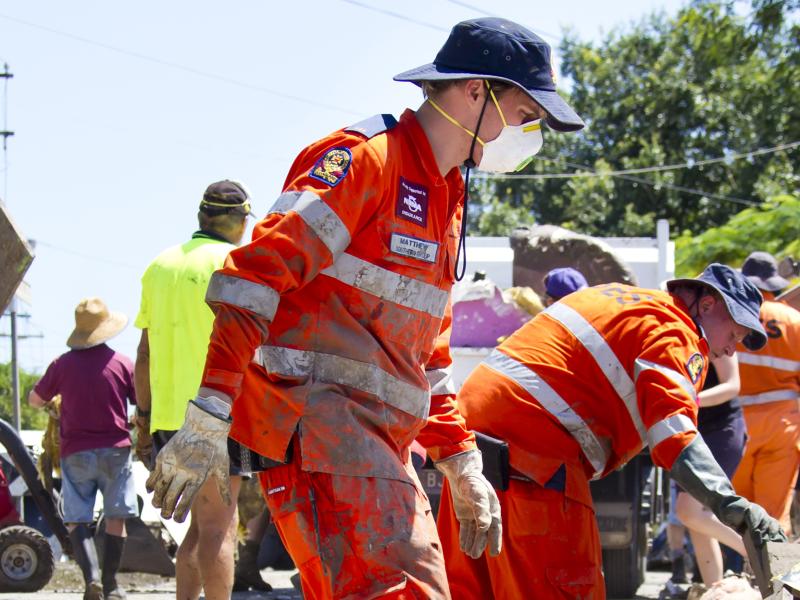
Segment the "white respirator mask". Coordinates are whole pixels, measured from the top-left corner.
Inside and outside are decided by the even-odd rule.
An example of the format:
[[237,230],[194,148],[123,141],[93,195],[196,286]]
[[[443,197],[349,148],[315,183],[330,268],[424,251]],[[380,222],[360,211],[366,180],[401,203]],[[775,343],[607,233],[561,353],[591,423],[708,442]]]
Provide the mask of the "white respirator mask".
[[540,120],[514,126],[510,125],[504,126],[497,138],[483,144],[481,159],[476,168],[484,172],[501,173],[508,173],[522,170],[543,147],[543,139]]

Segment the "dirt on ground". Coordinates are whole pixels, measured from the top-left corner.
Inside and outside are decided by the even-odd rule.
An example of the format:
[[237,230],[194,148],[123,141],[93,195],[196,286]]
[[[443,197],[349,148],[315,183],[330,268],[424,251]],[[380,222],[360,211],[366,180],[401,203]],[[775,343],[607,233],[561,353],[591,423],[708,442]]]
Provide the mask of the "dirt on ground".
[[[175,591],[175,579],[168,577],[144,573],[127,573],[123,572],[118,574],[118,581],[125,590],[140,592],[152,592]],[[57,592],[81,592],[84,588],[83,578],[80,570],[76,563],[69,561],[57,563],[54,575],[48,584],[42,590]]]
[[[131,594],[142,595],[148,597],[174,597],[175,591],[175,578],[145,573],[120,572],[118,576],[118,581],[125,590]],[[302,594],[297,590],[293,589],[289,578],[296,571],[275,571],[268,569],[261,572],[264,579],[274,587],[273,591],[269,593],[249,592],[237,592],[232,595],[233,600],[302,600]],[[84,589],[82,574],[78,566],[73,561],[57,562],[55,572],[49,583],[39,593],[28,596],[32,598],[43,597],[48,593],[82,593]]]

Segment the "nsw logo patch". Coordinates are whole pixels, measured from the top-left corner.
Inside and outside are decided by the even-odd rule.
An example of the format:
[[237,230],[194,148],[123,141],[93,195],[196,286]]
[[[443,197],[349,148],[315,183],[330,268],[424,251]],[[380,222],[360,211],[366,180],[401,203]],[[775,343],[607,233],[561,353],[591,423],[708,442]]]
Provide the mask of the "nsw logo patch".
[[398,194],[396,202],[396,216],[403,219],[424,227],[427,227],[428,203],[428,191],[427,187],[412,182],[400,176],[398,187]]
[[693,384],[696,384],[702,376],[704,365],[704,359],[700,353],[694,353],[689,359],[686,365],[687,372]]
[[332,187],[338,184],[346,175],[352,161],[352,155],[349,149],[345,147],[336,147],[330,149],[320,158],[316,162],[309,173],[310,177],[314,178],[326,183]]

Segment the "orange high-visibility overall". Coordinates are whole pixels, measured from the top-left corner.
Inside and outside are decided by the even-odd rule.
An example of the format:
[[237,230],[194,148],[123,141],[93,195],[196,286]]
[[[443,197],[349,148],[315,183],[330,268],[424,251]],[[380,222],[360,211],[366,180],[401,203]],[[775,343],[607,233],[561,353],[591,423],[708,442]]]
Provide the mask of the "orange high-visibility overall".
[[269,470],[260,477],[281,537],[300,570],[305,598],[449,598],[442,558],[428,501],[410,465],[409,446],[416,437],[436,460],[476,447],[457,410],[451,379],[449,296],[461,220],[463,181],[457,168],[442,178],[427,138],[412,112],[407,110],[396,125],[390,116],[380,116],[332,134],[303,150],[294,162],[280,197],[255,229],[251,243],[232,251],[224,267],[212,277],[207,298],[216,315],[202,384],[234,397],[232,438],[262,455],[281,461],[292,446],[291,464]]
[[762,292],[765,298],[760,311],[760,318],[767,333],[768,342],[760,351],[748,351],[742,345],[737,349],[741,383],[739,400],[742,404],[748,435],[744,454],[732,481],[737,492],[762,506],[770,515],[779,520],[787,533],[791,531],[790,512],[792,496],[800,462],[800,413],[797,408],[800,394],[800,312],[781,302],[776,302],[770,292]]
[[708,347],[682,301],[667,293],[615,284],[593,287],[571,294],[547,309],[503,342],[469,377],[458,394],[458,404],[469,428],[508,441],[512,474],[508,491],[498,491],[503,513],[503,548],[500,555],[472,560],[459,551],[457,522],[446,493],[443,497],[438,522],[452,595],[462,600],[511,599],[604,598],[601,550],[588,482],[621,466],[647,445],[655,465],[669,469],[684,447],[696,437],[697,395],[705,378]]

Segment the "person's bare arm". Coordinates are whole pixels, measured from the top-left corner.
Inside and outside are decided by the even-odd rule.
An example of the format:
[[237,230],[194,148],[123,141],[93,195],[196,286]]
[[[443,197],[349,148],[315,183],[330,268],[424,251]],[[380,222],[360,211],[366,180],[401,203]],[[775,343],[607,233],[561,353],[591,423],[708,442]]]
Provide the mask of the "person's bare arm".
[[713,387],[701,391],[698,395],[698,402],[701,407],[707,407],[719,405],[737,396],[740,390],[740,382],[737,356],[722,356],[712,361],[718,376],[719,384]]
[[31,390],[28,397],[28,401],[31,406],[35,408],[42,408],[48,403],[42,397],[33,390]]
[[134,370],[134,381],[136,396],[137,408],[140,413],[149,414],[151,408],[150,363],[148,331],[145,327],[142,331],[140,342],[137,349],[137,355]]

